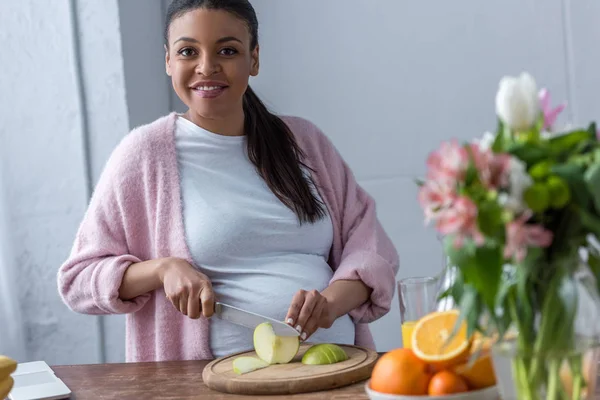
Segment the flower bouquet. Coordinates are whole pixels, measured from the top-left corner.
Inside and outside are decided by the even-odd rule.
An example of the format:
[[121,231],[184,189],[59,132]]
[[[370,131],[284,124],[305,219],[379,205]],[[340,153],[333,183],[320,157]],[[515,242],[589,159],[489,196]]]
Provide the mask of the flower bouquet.
[[[460,309],[461,322],[466,322],[470,337],[475,331],[496,338],[494,363],[501,393],[505,399],[578,399],[593,395],[594,374],[600,334],[600,299],[598,295],[600,279],[600,252],[595,240],[600,236],[600,144],[595,124],[582,128],[558,130],[554,126],[558,115],[566,106],[551,107],[548,90],[538,91],[534,78],[526,72],[517,77],[504,77],[500,82],[496,98],[497,130],[469,143],[446,142],[428,156],[426,178],[419,183],[418,198],[427,222],[434,223],[438,232],[444,236],[444,248],[454,272],[455,279],[441,297],[450,297]],[[502,369],[505,364],[509,366],[508,379]]]

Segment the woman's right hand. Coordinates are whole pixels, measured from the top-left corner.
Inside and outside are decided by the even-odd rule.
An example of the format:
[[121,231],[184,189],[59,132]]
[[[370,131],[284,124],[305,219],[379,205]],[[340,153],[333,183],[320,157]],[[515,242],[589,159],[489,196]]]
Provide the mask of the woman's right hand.
[[193,319],[197,319],[202,315],[207,318],[211,317],[214,312],[215,297],[210,280],[207,276],[203,274],[183,259],[171,258],[160,271],[160,279],[163,285],[166,296],[178,311]]

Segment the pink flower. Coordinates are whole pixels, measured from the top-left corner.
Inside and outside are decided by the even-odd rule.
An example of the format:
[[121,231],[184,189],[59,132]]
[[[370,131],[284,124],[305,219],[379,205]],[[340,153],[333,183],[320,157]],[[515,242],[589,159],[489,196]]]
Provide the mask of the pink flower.
[[471,153],[473,154],[474,164],[478,171],[481,182],[488,189],[496,189],[507,186],[509,182],[510,155],[501,153],[497,154],[488,149],[482,150],[478,144],[471,144]]
[[462,196],[456,198],[453,202],[451,206],[440,211],[437,220],[437,229],[441,234],[446,235],[454,234],[456,238],[455,246],[460,247],[465,238],[473,238],[477,244],[482,244],[484,239],[477,226],[477,217],[478,211],[476,205],[467,197]]
[[558,116],[566,107],[566,103],[561,104],[554,108],[551,108],[550,101],[550,92],[546,89],[542,89],[539,93],[539,97],[540,103],[544,118],[544,130],[551,130]]
[[466,149],[455,141],[443,142],[440,148],[430,154],[427,160],[427,178],[434,181],[456,181],[462,178],[467,168],[469,159]]
[[418,198],[419,202],[424,211],[426,224],[430,222],[431,220],[436,218],[440,211],[450,206],[456,194],[452,185],[447,181],[437,181],[429,180],[419,189]]
[[529,246],[542,247],[547,247],[551,245],[553,238],[553,234],[540,225],[525,223],[530,216],[526,213],[519,218],[509,223],[506,228],[506,244],[504,250],[504,257],[508,259],[514,257],[517,262],[523,261],[527,254],[527,249]]

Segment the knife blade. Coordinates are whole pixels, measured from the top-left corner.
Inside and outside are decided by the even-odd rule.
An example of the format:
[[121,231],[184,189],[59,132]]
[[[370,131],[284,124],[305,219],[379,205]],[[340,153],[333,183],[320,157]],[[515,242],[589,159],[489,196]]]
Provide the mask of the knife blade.
[[290,326],[283,322],[255,313],[248,311],[226,304],[220,302],[216,302],[214,315],[219,318],[254,330],[258,325],[265,322],[269,322],[272,326],[276,335],[279,336],[299,336],[300,333]]

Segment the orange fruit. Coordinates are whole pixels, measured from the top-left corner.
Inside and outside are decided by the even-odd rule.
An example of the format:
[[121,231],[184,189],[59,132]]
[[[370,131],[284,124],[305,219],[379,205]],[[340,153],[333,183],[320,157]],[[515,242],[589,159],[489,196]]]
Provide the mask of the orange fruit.
[[[452,370],[463,378],[467,383],[470,389],[482,389],[496,384],[496,377],[491,356],[491,347],[495,339],[490,337],[487,337],[476,331],[473,336],[469,359],[464,363],[454,367]],[[475,360],[471,361],[471,357],[477,357]]]
[[377,392],[390,394],[409,395],[423,395],[427,394],[428,385],[430,377],[427,364],[415,356],[412,350],[404,348],[400,348],[388,352],[381,356],[375,365],[371,375],[370,388]]
[[447,395],[465,392],[469,390],[465,381],[458,375],[450,371],[445,370],[436,373],[431,379],[428,386],[428,394],[431,396],[436,396]]
[[414,329],[412,337],[412,348],[416,356],[427,363],[431,364],[434,369],[439,370],[451,367],[460,364],[467,360],[470,353],[471,341],[467,339],[467,324],[463,321],[455,335],[450,340],[450,336],[459,317],[459,310],[450,310],[446,311],[429,313],[418,321]]
[[470,364],[469,361],[453,368],[453,371],[463,378],[471,389],[480,389],[492,386],[496,384],[496,377],[490,353],[489,352],[485,352]]

